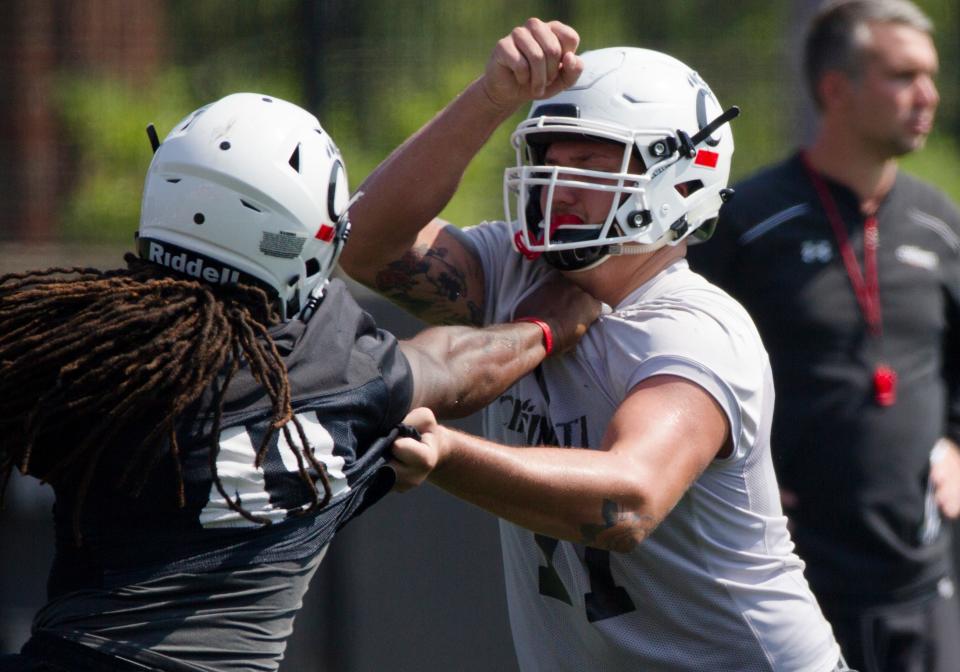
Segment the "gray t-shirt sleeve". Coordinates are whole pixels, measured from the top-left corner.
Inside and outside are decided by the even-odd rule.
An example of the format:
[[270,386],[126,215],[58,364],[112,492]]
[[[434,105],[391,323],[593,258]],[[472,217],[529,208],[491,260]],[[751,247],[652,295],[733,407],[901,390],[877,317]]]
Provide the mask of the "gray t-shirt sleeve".
[[541,259],[527,260],[514,247],[512,242],[513,230],[509,223],[501,221],[483,223],[463,230],[463,234],[472,246],[481,263],[484,275],[485,295],[484,324],[500,323],[512,320],[515,307],[519,302],[545,280],[557,272]]
[[673,375],[689,380],[702,388],[715,399],[727,417],[736,450],[744,438],[744,430],[753,431],[744,427],[745,409],[752,407],[754,391],[762,387],[766,357],[755,338],[753,329],[741,329],[741,320],[735,311],[721,317],[722,308],[714,302],[709,313],[701,311],[692,303],[671,305],[658,300],[654,305],[634,305],[605,318],[602,332],[604,365],[611,396],[622,400],[642,381],[657,375]]

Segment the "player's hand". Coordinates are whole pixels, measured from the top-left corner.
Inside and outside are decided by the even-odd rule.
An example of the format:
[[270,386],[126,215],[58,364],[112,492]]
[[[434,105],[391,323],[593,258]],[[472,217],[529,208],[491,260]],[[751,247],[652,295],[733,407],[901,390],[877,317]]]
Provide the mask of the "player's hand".
[[603,313],[611,309],[566,279],[561,274],[557,274],[539,286],[519,303],[514,314],[514,318],[527,317],[535,317],[548,323],[553,333],[554,353],[562,353],[573,349],[593,322]]
[[392,490],[399,492],[405,492],[421,484],[439,463],[440,453],[437,433],[439,426],[433,413],[430,409],[424,407],[414,409],[405,417],[404,423],[417,429],[421,436],[420,440],[410,437],[401,437],[394,442],[392,449],[393,458],[389,463],[396,473],[396,482]]
[[529,18],[524,25],[513,29],[509,35],[499,40],[488,61],[482,80],[483,88],[492,103],[499,108],[512,110],[529,101],[552,96],[575,83],[583,68],[582,60],[575,53],[579,43],[579,36],[574,29],[558,21],[544,22],[536,18]]
[[960,515],[960,448],[951,440],[943,438],[937,444],[943,446],[932,460],[930,478],[934,488],[934,495],[938,506],[943,516],[948,519],[957,519]]

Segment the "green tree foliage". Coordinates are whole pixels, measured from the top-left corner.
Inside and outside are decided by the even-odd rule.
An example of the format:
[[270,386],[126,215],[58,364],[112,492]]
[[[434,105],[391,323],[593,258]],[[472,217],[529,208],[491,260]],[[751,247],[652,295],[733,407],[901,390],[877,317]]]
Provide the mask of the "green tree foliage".
[[[780,45],[775,39],[785,22],[786,4],[758,0],[724,3],[708,0],[662,3],[615,0],[593,3],[494,0],[483,3],[434,2],[419,0],[404,4],[402,12],[378,11],[361,23],[362,35],[331,33],[319,55],[326,73],[322,119],[345,153],[354,185],[388,153],[481,73],[495,41],[530,16],[562,18],[579,30],[582,51],[622,43],[668,51],[697,68],[714,87],[723,105],[739,104],[745,113],[736,123],[737,151],[734,175],[740,175],[780,155],[793,121],[791,105],[773,85],[781,80]],[[460,190],[441,216],[460,225],[503,217],[502,169],[516,160],[509,142],[510,131],[523,116],[519,115],[499,129],[470,166]],[[717,24],[727,28],[718,35]]]
[[75,176],[73,189],[63,209],[63,232],[66,237],[74,240],[130,242],[136,229],[144,177],[151,157],[151,149],[145,130],[146,124],[152,121],[160,131],[173,125],[188,106],[183,82],[177,71],[171,70],[148,91],[138,91],[115,80],[98,76],[64,76],[57,91],[61,119],[74,155]]
[[129,243],[137,226],[144,177],[152,155],[145,128],[153,122],[161,138],[187,113],[205,103],[236,91],[262,91],[304,105],[303,50],[297,14],[300,4],[292,0],[238,3],[231,0],[171,1],[167,27],[170,37],[170,61],[151,82],[128,83],[99,74],[66,70],[61,75],[57,104],[74,165],[72,189],[62,209],[62,230],[65,238],[74,240]]
[[[269,93],[315,109],[325,128],[336,138],[346,159],[353,188],[379,161],[480,73],[496,40],[530,16],[564,19],[580,31],[582,50],[628,43],[669,52],[693,66],[713,87],[723,105],[739,105],[744,113],[734,124],[735,143],[734,180],[794,150],[811,121],[801,113],[806,94],[801,88],[796,53],[801,40],[794,22],[795,2],[692,0],[669,2],[649,0],[487,0],[483,2],[355,0],[204,0],[170,0],[168,22],[169,64],[156,80],[138,88],[77,73],[65,73],[59,102],[76,165],[74,188],[64,208],[64,232],[71,238],[127,241],[136,224],[143,178],[150,156],[143,128],[152,120],[162,137],[183,114],[204,103],[239,89]],[[499,130],[469,168],[461,189],[442,216],[460,225],[502,217],[502,170],[515,161],[508,137],[520,114]],[[907,169],[935,182],[960,202],[958,142],[960,135],[960,75],[946,66],[939,82],[943,99],[938,129],[925,150],[905,159]],[[938,27],[937,41],[944,64],[957,62],[960,24],[955,0],[921,0]]]

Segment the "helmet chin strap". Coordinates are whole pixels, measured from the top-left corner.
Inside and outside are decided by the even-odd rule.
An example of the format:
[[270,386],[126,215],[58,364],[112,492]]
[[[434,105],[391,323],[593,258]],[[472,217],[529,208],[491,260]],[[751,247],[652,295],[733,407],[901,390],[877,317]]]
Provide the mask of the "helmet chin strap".
[[[597,259],[597,260],[585,266],[577,268],[558,268],[567,273],[579,273],[596,268],[611,258],[611,254],[605,254]],[[549,256],[547,257],[548,264],[550,262]]]
[[608,256],[623,256],[645,254],[653,252],[663,247],[667,244],[666,235],[653,243],[646,244],[636,243],[628,243],[610,246],[610,251]]
[[[569,257],[570,251],[556,251],[544,253],[544,259],[552,266],[567,273],[578,273],[596,268],[613,256],[627,256],[649,254],[654,252],[682,237],[687,228],[686,219],[682,218],[659,239],[652,243],[643,243],[633,242],[592,246],[581,249],[587,256],[596,255],[593,259],[585,258],[577,259]],[[557,224],[578,223],[582,221],[579,217],[561,214],[554,218],[555,224],[551,226],[551,235],[561,230]],[[540,254],[527,251],[523,245],[522,236],[518,233],[514,241],[517,249],[529,259],[535,258]],[[540,227],[545,226],[541,220]]]
[[654,243],[647,244],[633,243],[610,245],[607,253],[592,263],[583,267],[572,269],[568,268],[563,270],[569,273],[578,273],[596,268],[614,256],[624,256],[646,254],[651,253],[665,246],[667,242],[665,238],[661,238],[660,240]]
[[[349,208],[365,195],[363,191],[357,191],[349,200],[343,208],[338,221],[338,232],[334,243],[337,247],[331,259],[331,274],[337,262],[350,233],[351,225],[349,218]],[[329,276],[312,288],[308,298],[298,315],[299,319],[307,323],[316,311],[325,296],[326,289],[330,281]]]

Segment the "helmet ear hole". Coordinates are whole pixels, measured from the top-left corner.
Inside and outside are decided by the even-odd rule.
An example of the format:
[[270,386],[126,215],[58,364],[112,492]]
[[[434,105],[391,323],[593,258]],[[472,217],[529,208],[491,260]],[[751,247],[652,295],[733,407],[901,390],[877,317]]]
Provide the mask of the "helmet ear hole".
[[675,190],[684,198],[687,198],[695,193],[704,187],[703,181],[696,179],[674,185]]
[[321,271],[321,265],[319,261],[315,258],[310,258],[305,261],[305,266],[307,277],[310,277]]

